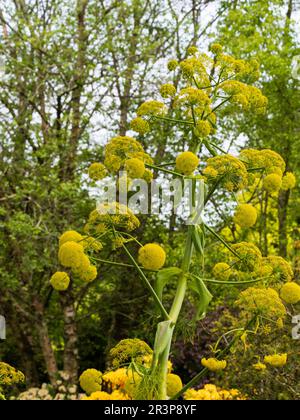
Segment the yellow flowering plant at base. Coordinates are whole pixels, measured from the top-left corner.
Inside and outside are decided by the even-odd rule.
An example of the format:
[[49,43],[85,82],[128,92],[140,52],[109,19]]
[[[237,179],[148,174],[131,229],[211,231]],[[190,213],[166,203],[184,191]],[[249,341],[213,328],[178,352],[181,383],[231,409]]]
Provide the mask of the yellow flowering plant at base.
[[[182,181],[191,180],[194,190],[200,180],[204,185],[204,205],[209,206],[220,190],[227,197],[249,197],[240,202],[233,219],[237,226],[233,233],[239,232],[243,235],[240,241],[224,239],[209,223],[201,219],[187,225],[182,255],[175,267],[165,267],[168,257],[165,248],[156,243],[141,243],[134,235],[140,224],[138,217],[124,204],[116,201],[99,203],[90,214],[84,229],[85,237],[71,230],[61,236],[58,257],[59,263],[70,270],[73,276],[89,283],[98,275],[98,262],[134,270],[149,293],[155,308],[156,332],[152,349],[146,342],[135,338],[124,339],[110,350],[105,374],[90,368],[80,376],[80,384],[87,394],[86,400],[132,399],[161,400],[183,396],[187,399],[244,399],[237,390],[226,391],[207,384],[203,390],[188,389],[197,385],[196,381],[206,373],[223,371],[229,362],[226,357],[235,346],[247,347],[247,339],[261,328],[267,328],[266,321],[277,328],[283,323],[288,311],[282,299],[295,300],[298,292],[294,286],[284,286],[279,294],[281,283],[293,280],[293,272],[287,261],[275,256],[265,257],[255,242],[256,236],[242,228],[252,228],[257,221],[256,198],[256,189],[263,198],[273,197],[282,189],[293,188],[295,179],[288,172],[285,176],[286,165],[282,157],[272,150],[245,149],[237,156],[224,152],[211,135],[217,135],[219,117],[244,113],[260,115],[266,112],[268,101],[259,88],[249,82],[258,80],[259,66],[256,60],[241,60],[226,54],[220,44],[212,44],[207,55],[194,46],[190,47],[184,60],[169,60],[168,68],[178,79],[178,84],[166,83],[160,89],[162,100],[150,99],[140,105],[131,124],[131,129],[144,136],[155,126],[173,126],[184,134],[184,144],[178,143],[177,157],[170,162],[154,162],[141,143],[133,137],[117,135],[108,141],[104,151],[105,174],[120,186],[119,171],[126,170],[130,179],[140,178],[148,182],[163,172]],[[183,387],[181,378],[170,371],[170,354],[174,331],[179,322],[183,306],[188,295],[194,296],[198,321],[205,317],[212,299],[211,284],[215,286],[242,288],[236,300],[236,310],[239,314],[239,327],[226,332],[211,349],[214,357],[201,359],[200,373]],[[210,238],[226,251],[226,261],[215,264],[212,270],[213,278],[207,278],[205,251]],[[124,262],[95,257],[94,253],[106,251],[107,256],[116,251],[128,259]],[[265,357],[265,365],[284,365],[284,354]],[[90,169],[90,176],[95,179],[103,175],[98,164]],[[263,370],[263,364],[253,366],[249,361],[251,368]],[[131,188],[126,179],[124,190]],[[98,245],[98,249],[92,246],[94,239]],[[225,348],[219,348],[225,342]]]

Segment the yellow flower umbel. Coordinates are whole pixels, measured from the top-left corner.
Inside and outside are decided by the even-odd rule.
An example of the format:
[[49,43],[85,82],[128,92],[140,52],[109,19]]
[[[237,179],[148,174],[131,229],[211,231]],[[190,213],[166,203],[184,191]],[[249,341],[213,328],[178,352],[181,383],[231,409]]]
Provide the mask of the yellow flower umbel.
[[149,243],[142,247],[139,251],[138,260],[141,265],[146,269],[151,270],[158,270],[162,268],[165,262],[166,258],[166,254],[162,247],[157,244],[153,243]]
[[248,184],[248,174],[245,165],[237,158],[233,156],[229,155],[222,155],[211,158],[207,160],[207,167],[205,171],[205,176],[209,168],[210,171],[212,167],[212,169],[217,172],[217,177],[222,181],[222,185],[229,191],[237,191],[245,188]]
[[55,290],[62,291],[64,291],[68,289],[70,283],[70,279],[67,273],[63,272],[57,272],[53,274],[50,280],[50,282],[52,286]]
[[179,63],[178,62],[177,60],[173,59],[169,61],[167,65],[169,71],[173,71],[177,68]]
[[174,85],[170,83],[169,83],[162,85],[160,88],[160,92],[162,97],[165,98],[171,97],[175,96],[176,92],[176,89]]
[[167,108],[164,103],[154,100],[150,100],[145,102],[141,105],[140,106],[137,111],[137,115],[140,117],[145,116],[160,116],[166,114],[167,110]]
[[232,273],[231,267],[226,263],[217,263],[213,268],[213,275],[214,275],[216,279],[220,279],[225,281],[229,279]]
[[210,135],[212,131],[212,127],[208,120],[203,120],[196,123],[195,134],[200,138],[204,138]]
[[61,247],[64,243],[69,242],[80,242],[83,240],[83,236],[77,232],[73,230],[69,230],[71,231],[67,231],[62,234],[59,239],[59,247]]
[[263,264],[269,267],[270,267],[271,271],[270,275],[274,276],[276,280],[277,279],[281,281],[287,281],[287,282],[291,281],[294,277],[293,269],[292,268],[290,264],[284,258],[277,256],[268,256],[270,257],[263,258]]
[[90,165],[88,172],[90,179],[94,181],[98,181],[106,177],[107,173],[107,170],[105,166],[101,163],[94,163]]
[[287,354],[275,354],[273,355],[269,355],[264,357],[264,362],[274,367],[282,367],[286,365],[287,361]]
[[130,128],[141,135],[143,135],[150,131],[150,127],[148,121],[147,121],[140,117],[136,117],[138,118],[133,119],[130,124]]
[[92,394],[94,392],[101,391],[102,377],[102,373],[99,371],[95,369],[86,369],[81,375],[79,379],[80,385],[83,390],[88,394]]
[[138,179],[143,177],[145,170],[145,166],[143,161],[137,158],[132,158],[125,161],[125,170],[126,170],[129,177],[129,178],[134,179]]
[[283,319],[286,315],[286,309],[281,300],[276,290],[269,288],[255,288],[251,287],[241,292],[238,301],[236,302],[239,307],[251,316],[255,315],[259,315],[263,316],[267,318],[278,320],[279,318]]
[[85,270],[79,271],[78,276],[82,280],[87,283],[94,281],[97,277],[97,267],[92,265],[88,265],[90,266]]
[[201,361],[202,366],[203,366],[211,371],[215,372],[220,371],[225,369],[227,365],[227,362],[224,360],[219,360],[215,358],[208,358],[210,359],[203,358]]
[[76,242],[72,241],[68,241],[61,246],[59,250],[58,257],[61,264],[66,267],[76,267],[80,266],[82,259],[84,256],[84,250],[83,246]]
[[234,217],[234,222],[240,226],[244,228],[249,228],[254,226],[257,220],[257,210],[252,205],[248,204],[242,204],[237,207]]
[[223,390],[219,388],[212,384],[207,384],[203,388],[199,390],[191,389],[185,392],[184,397],[185,400],[205,400],[209,401],[214,400],[243,400],[247,399],[236,389],[227,390]]
[[15,368],[4,362],[0,362],[0,396],[1,394],[1,386],[11,386],[15,384],[23,383],[25,381],[25,377],[23,373],[22,372],[15,369]]
[[176,394],[181,390],[183,386],[181,378],[178,375],[170,373],[167,376],[167,395],[170,397],[174,396]]
[[178,155],[176,159],[176,170],[181,173],[185,175],[190,175],[195,171],[199,164],[199,158],[193,153],[189,151],[187,151]]
[[275,173],[273,173],[271,174],[266,176],[263,182],[263,185],[264,189],[270,193],[276,193],[281,189],[282,185],[282,177],[279,175]]
[[133,361],[139,364],[143,362],[144,357],[148,355],[152,355],[152,351],[148,344],[143,341],[139,339],[125,339],[120,341],[117,345],[110,350],[109,355],[109,363],[114,369],[118,369],[119,367],[132,362]]
[[257,363],[256,363],[252,365],[255,370],[260,371],[264,371],[268,368],[267,367],[264,363],[259,362]]
[[90,396],[88,397],[83,397],[82,400],[111,400],[111,394],[108,393],[104,391],[95,391],[97,392],[92,392]]
[[282,182],[282,189],[287,191],[288,190],[295,188],[296,184],[296,178],[294,174],[290,172],[287,172],[285,176],[283,177]]
[[293,282],[289,282],[284,285],[283,286],[280,291],[280,296],[283,301],[289,304],[297,304],[300,300],[300,287],[297,283]]
[[256,268],[261,264],[262,256],[261,252],[254,244],[246,242],[243,242],[232,245],[232,249],[239,255],[240,259],[236,257],[235,261],[238,267],[241,271],[252,271]]

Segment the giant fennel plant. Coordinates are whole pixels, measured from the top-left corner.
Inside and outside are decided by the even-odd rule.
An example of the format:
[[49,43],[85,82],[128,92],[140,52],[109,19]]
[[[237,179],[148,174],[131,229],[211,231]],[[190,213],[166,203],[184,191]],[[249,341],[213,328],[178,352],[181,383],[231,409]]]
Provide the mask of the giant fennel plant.
[[[80,378],[80,384],[87,394],[86,399],[160,399],[177,398],[183,395],[187,399],[209,399],[210,394],[219,399],[242,399],[237,390],[221,391],[211,385],[199,391],[191,389],[209,370],[217,372],[227,367],[226,357],[231,347],[244,339],[250,331],[255,332],[264,321],[280,329],[287,315],[287,305],[297,303],[300,299],[300,286],[293,281],[293,272],[288,262],[277,256],[263,257],[259,248],[252,242],[230,243],[202,219],[196,224],[186,225],[186,240],[181,263],[178,267],[165,267],[166,253],[162,246],[156,243],[141,244],[134,234],[140,223],[138,217],[126,206],[118,202],[102,203],[91,213],[82,233],[69,230],[60,236],[58,258],[63,270],[55,273],[50,280],[54,289],[66,294],[71,281],[82,283],[97,280],[98,264],[119,264],[97,256],[103,248],[121,249],[128,258],[128,266],[135,270],[152,297],[161,317],[157,327],[155,342],[152,349],[143,341],[136,339],[124,339],[110,352],[109,369],[104,375],[95,369],[84,371]],[[160,87],[161,100],[148,100],[138,108],[136,116],[131,123],[131,128],[141,136],[146,136],[153,124],[166,123],[173,127],[184,128],[188,150],[184,150],[171,162],[155,164],[140,142],[130,136],[115,136],[106,145],[104,162],[93,162],[89,169],[89,177],[96,182],[108,176],[124,187],[118,171],[126,171],[125,188],[134,179],[143,179],[150,183],[154,176],[162,172],[181,180],[190,179],[195,183],[201,181],[205,184],[204,204],[207,205],[218,190],[225,190],[234,200],[238,196],[238,204],[233,221],[242,229],[252,230],[259,215],[256,206],[252,204],[261,191],[271,196],[277,194],[281,188],[288,189],[295,187],[295,179],[292,173],[286,173],[286,166],[282,157],[272,150],[243,150],[239,156],[230,155],[212,140],[217,128],[219,114],[225,117],[233,113],[243,114],[249,112],[257,114],[265,113],[268,101],[255,84],[259,78],[259,63],[255,60],[244,61],[225,54],[221,45],[213,43],[208,54],[201,53],[195,46],[189,48],[185,59],[180,62],[172,59],[168,64],[169,73],[178,72],[181,78],[178,86],[168,82]],[[202,369],[185,387],[178,376],[171,372],[172,365],[169,359],[173,333],[179,318],[188,287],[196,290],[199,302],[197,312],[198,320],[204,317],[212,297],[208,289],[210,283],[227,285],[244,286],[236,302],[241,312],[241,327],[227,333],[227,347],[221,346],[222,336],[213,349],[211,358],[201,359]],[[191,264],[194,252],[199,255],[198,262],[204,259],[206,235],[212,235],[224,249],[224,255],[214,267],[210,280],[201,275],[201,265],[195,270]],[[283,366],[287,361],[287,354],[268,355],[253,367],[259,371],[271,366]],[[178,282],[171,306],[167,308],[163,298],[164,285],[172,278]],[[134,242],[139,249],[135,256],[127,242]],[[154,272],[157,278],[155,285],[148,279]],[[202,162],[204,153],[211,155],[207,160]]]

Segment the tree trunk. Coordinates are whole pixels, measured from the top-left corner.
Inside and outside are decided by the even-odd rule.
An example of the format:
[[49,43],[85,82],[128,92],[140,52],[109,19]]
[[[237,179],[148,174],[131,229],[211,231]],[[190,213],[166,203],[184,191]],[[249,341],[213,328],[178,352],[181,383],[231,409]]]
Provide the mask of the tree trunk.
[[288,243],[287,228],[287,219],[288,207],[290,195],[290,191],[289,190],[287,191],[281,191],[279,195],[278,204],[278,209],[279,231],[279,236],[278,240],[279,248],[279,255],[286,259],[287,255],[287,247]]
[[47,323],[44,317],[44,308],[42,303],[36,297],[33,302],[33,306],[36,312],[37,318],[37,330],[40,344],[46,367],[50,382],[54,386],[56,386],[56,382],[58,373],[58,370],[54,352],[51,343]]
[[61,303],[63,308],[64,324],[64,355],[63,359],[64,367],[64,371],[69,375],[71,383],[75,383],[78,378],[78,349],[77,345],[78,341],[77,329],[76,320],[76,314],[74,302],[73,298],[68,294],[62,294],[61,299]]

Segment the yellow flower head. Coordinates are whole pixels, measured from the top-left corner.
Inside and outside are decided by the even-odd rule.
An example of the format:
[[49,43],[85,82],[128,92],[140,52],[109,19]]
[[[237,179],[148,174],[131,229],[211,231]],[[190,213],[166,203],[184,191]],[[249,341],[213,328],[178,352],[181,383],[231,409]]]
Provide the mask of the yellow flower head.
[[243,271],[249,271],[247,270],[253,271],[257,266],[261,264],[262,258],[261,252],[254,244],[246,242],[243,242],[232,245],[232,249],[237,253],[240,258],[238,261],[236,256],[235,260],[240,270]]
[[253,368],[258,371],[265,371],[267,368],[268,367],[264,364],[260,362],[253,364]]
[[159,116],[163,115],[167,113],[167,108],[165,104],[161,102],[154,100],[150,100],[145,102],[141,105],[140,106],[137,111],[137,115],[141,117],[144,116]]
[[229,279],[232,273],[231,267],[226,263],[217,263],[213,268],[213,274],[217,280],[218,279],[225,280],[225,281]]
[[169,83],[162,85],[160,88],[160,92],[162,97],[165,98],[171,97],[175,96],[176,92],[176,89],[174,85],[170,83]]
[[129,178],[134,179],[138,179],[143,177],[145,170],[145,166],[143,161],[137,158],[132,158],[125,161],[125,170],[127,171]]
[[217,171],[218,177],[222,180],[222,184],[227,190],[232,191],[237,191],[243,189],[247,186],[248,182],[248,174],[245,165],[237,158],[233,156],[229,155],[221,155],[208,159],[207,164],[207,169],[211,168]]
[[111,400],[111,394],[108,393],[103,391],[95,391],[97,392],[92,392],[90,396],[88,397],[84,397],[83,400]]
[[150,243],[140,248],[138,258],[139,263],[146,269],[151,270],[160,270],[163,266],[165,263],[166,258],[166,254],[162,247],[159,245],[154,243]]
[[149,122],[140,117],[136,117],[138,118],[133,119],[130,124],[130,128],[141,135],[143,135],[150,131],[150,127]]
[[141,340],[137,339],[125,339],[120,341],[117,345],[110,350],[109,355],[109,360],[110,364],[114,369],[118,369],[122,365],[135,361],[137,363],[142,363],[144,357],[148,355],[152,355],[152,351],[148,344]]
[[270,257],[263,258],[263,264],[271,268],[271,275],[281,281],[291,281],[294,277],[293,269],[292,268],[290,264],[284,258],[277,256],[268,256]]
[[81,375],[79,379],[80,385],[81,387],[87,394],[91,394],[98,391],[101,391],[102,376],[101,372],[95,369],[86,369]]
[[203,366],[211,371],[215,372],[220,371],[225,369],[227,365],[227,362],[224,360],[219,360],[215,358],[210,358],[208,359],[204,358],[200,361]]
[[252,205],[248,204],[240,204],[237,208],[234,217],[234,222],[240,226],[245,228],[249,228],[253,226],[254,226],[257,220],[257,210]]
[[178,375],[170,373],[167,376],[167,395],[170,397],[174,396],[176,394],[181,390],[183,386],[181,378]]
[[289,190],[295,188],[296,184],[296,178],[294,174],[290,172],[287,172],[285,176],[283,177],[282,182],[282,189],[285,190]]
[[167,66],[169,71],[171,71],[175,70],[178,66],[178,64],[179,64],[177,60],[174,59],[169,61]]
[[94,281],[97,277],[97,270],[96,266],[90,265],[89,266],[87,270],[79,271],[81,272],[77,275],[81,278],[80,279],[87,283]]
[[239,307],[244,310],[245,313],[249,313],[252,317],[254,315],[252,314],[264,316],[267,318],[275,319],[282,318],[286,317],[286,309],[281,300],[276,290],[269,288],[257,288],[251,287],[241,292],[238,301],[236,302]]
[[212,45],[211,43],[209,50],[210,48],[210,50],[214,55],[218,55],[222,53],[223,49],[223,46],[217,43],[213,43]]
[[126,383],[128,379],[128,372],[126,368],[119,368],[119,369],[105,373],[103,376],[103,381],[108,382],[110,383],[113,388],[117,387],[118,388],[124,388]]
[[[15,368],[4,362],[0,362],[0,387],[3,386],[11,386],[15,384],[23,383],[25,381],[25,377],[24,374],[20,371],[16,370]],[[1,396],[1,391],[0,394]]]
[[208,120],[202,120],[197,122],[195,130],[195,134],[200,138],[204,138],[210,135],[212,131],[212,127]]
[[188,46],[187,53],[189,55],[194,55],[198,53],[199,52],[198,48],[194,46],[190,46],[189,48]]
[[59,249],[58,258],[61,264],[66,267],[76,267],[80,266],[82,258],[84,255],[84,250],[83,246],[76,242],[72,241],[68,241],[63,244]]
[[70,283],[70,279],[67,273],[63,272],[57,272],[53,274],[50,280],[50,282],[52,286],[55,290],[62,291],[64,291],[68,289]]
[[281,288],[280,292],[280,296],[282,300],[289,304],[297,304],[300,300],[300,287],[297,283],[293,282],[289,282],[285,284]]
[[62,234],[59,239],[59,247],[61,247],[64,243],[72,241],[73,242],[80,242],[83,240],[83,236],[77,232],[73,230],[69,230],[71,231],[67,231]]
[[282,367],[286,365],[287,361],[287,354],[275,354],[273,355],[265,356],[264,358],[264,362],[274,367]]
[[273,173],[268,175],[264,178],[263,184],[264,188],[264,189],[270,193],[276,193],[281,189],[282,185],[282,178],[280,175]]
[[208,95],[203,90],[195,88],[196,87],[189,87],[181,89],[176,99],[176,106],[177,106],[181,105],[190,107],[191,106],[205,106],[210,105],[211,101]]
[[199,159],[194,153],[187,151],[178,155],[176,159],[176,170],[181,173],[185,175],[190,175],[195,171],[199,164]]
[[105,166],[101,163],[94,163],[90,165],[88,172],[90,179],[94,181],[98,181],[106,177],[107,173],[107,170]]

